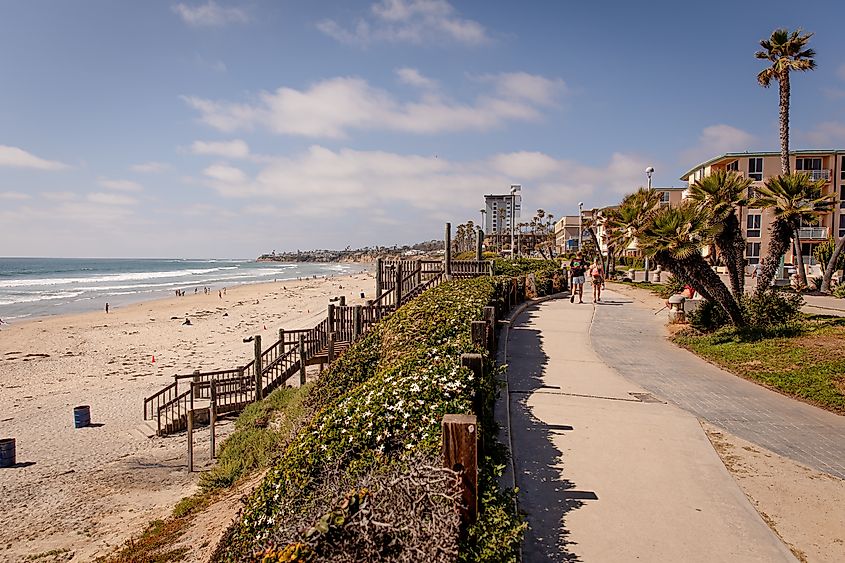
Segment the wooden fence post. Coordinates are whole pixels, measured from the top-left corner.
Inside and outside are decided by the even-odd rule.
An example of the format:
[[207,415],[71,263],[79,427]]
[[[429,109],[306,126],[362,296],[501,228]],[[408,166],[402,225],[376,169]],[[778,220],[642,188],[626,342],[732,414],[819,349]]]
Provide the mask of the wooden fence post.
[[355,305],[353,312],[353,342],[357,341],[360,337],[362,332],[362,305]]
[[[484,375],[484,359],[482,354],[474,353],[465,353],[460,356],[461,366],[468,368],[472,371],[477,381],[481,382]],[[474,410],[477,416],[482,416],[482,411],[485,399],[480,390],[476,392],[474,399]],[[475,321],[472,325],[475,326]],[[479,389],[482,387],[479,384]]]
[[329,334],[334,331],[335,317],[335,305],[330,303],[327,308],[328,330]]
[[191,385],[191,390],[189,398],[189,407],[186,414],[187,418],[188,458],[188,472],[190,473],[194,471],[193,454],[193,442],[194,404],[195,384],[192,380]]
[[335,333],[331,331],[328,335],[327,344],[327,361],[330,365],[334,361],[335,357]]
[[451,223],[446,223],[445,230],[445,243],[444,266],[444,270],[447,280],[451,278],[452,271],[451,266]]
[[278,332],[280,344],[281,351],[280,349],[280,354],[283,355],[285,351],[284,349],[285,347],[284,337],[285,331],[282,327],[278,331]]
[[346,297],[344,296],[340,296],[339,299],[339,306],[341,307],[345,307],[346,305]]
[[480,321],[472,321],[471,326],[471,340],[473,344],[488,349],[488,342],[487,331],[488,323],[482,320]]
[[490,354],[495,356],[496,350],[496,308],[492,306],[486,306],[483,310],[483,318],[488,324],[488,330],[487,334],[488,342],[488,347]]
[[377,298],[381,296],[383,289],[383,282],[382,278],[383,270],[383,259],[377,257],[375,267],[375,297]]
[[217,409],[216,402],[217,404],[216,381],[213,379],[210,383],[210,405],[209,409],[210,435],[210,456],[213,461],[216,457],[215,430],[217,415]]
[[478,428],[476,415],[445,414],[442,420],[442,449],[444,466],[460,473],[460,480],[462,496],[462,505],[460,509],[462,523],[465,528],[475,522],[478,508],[477,501],[478,494],[477,445]]
[[395,276],[395,307],[397,310],[400,305],[402,296],[402,286],[403,270],[402,265],[400,260],[396,265]]
[[261,356],[262,354],[262,350],[261,335],[254,335],[254,351],[255,357],[254,361],[255,375],[255,401],[260,401],[262,398],[262,373],[263,369]]
[[300,386],[303,386],[305,384],[306,376],[306,361],[305,340],[305,336],[302,332],[299,335],[300,367]]

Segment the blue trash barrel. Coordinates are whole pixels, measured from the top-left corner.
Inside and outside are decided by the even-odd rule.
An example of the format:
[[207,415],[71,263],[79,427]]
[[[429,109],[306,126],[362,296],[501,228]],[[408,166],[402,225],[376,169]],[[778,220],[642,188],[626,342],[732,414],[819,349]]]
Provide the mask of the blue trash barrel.
[[14,438],[5,438],[0,440],[0,468],[11,467],[16,464],[16,444]]
[[73,408],[74,416],[74,424],[75,428],[80,428],[89,426],[90,422],[90,406],[86,405],[82,405]]

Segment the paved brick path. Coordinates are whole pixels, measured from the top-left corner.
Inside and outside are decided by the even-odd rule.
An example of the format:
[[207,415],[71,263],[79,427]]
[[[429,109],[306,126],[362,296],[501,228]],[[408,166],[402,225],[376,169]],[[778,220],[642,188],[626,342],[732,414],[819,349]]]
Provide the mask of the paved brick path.
[[603,296],[605,302],[597,305],[591,329],[592,346],[605,362],[624,376],[661,398],[744,439],[816,469],[845,479],[845,418],[781,395],[719,369],[694,355],[673,345],[664,338],[666,314],[654,315],[654,310],[647,305],[615,292],[609,291]]

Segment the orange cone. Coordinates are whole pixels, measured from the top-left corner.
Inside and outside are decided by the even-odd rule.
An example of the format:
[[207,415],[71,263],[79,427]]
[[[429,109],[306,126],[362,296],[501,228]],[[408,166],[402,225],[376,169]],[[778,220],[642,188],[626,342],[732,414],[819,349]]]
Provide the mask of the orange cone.
[[266,327],[266,325],[263,325],[263,329],[266,330],[267,330]]
[[152,363],[155,363],[155,357],[153,354],[152,359]]

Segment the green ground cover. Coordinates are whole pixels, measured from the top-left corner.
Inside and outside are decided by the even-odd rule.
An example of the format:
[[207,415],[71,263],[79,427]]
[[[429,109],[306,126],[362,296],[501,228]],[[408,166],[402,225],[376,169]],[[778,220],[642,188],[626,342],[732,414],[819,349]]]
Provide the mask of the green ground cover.
[[700,334],[688,329],[674,336],[675,343],[735,374],[761,383],[786,394],[799,398],[840,414],[845,414],[845,319],[825,317],[808,317],[789,325],[767,329],[739,330],[726,328],[709,334]]

